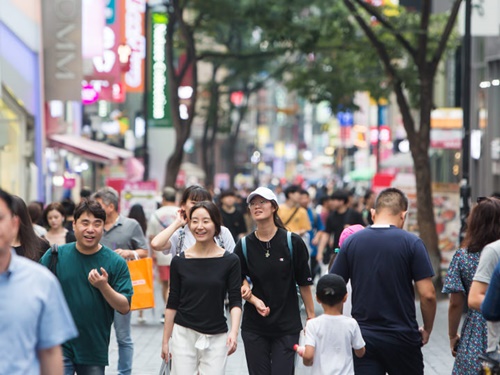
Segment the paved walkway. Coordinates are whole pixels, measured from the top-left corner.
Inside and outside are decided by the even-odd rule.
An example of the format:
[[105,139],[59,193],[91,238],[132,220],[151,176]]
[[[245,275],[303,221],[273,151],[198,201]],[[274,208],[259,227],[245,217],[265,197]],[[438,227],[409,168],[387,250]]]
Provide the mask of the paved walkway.
[[[133,375],[158,375],[161,362],[160,356],[163,327],[159,321],[164,304],[157,302],[157,308],[143,312],[146,322],[141,324],[137,321],[138,313],[134,311],[132,319],[132,331],[135,348],[133,368]],[[439,301],[434,328],[430,341],[423,349],[425,365],[425,375],[441,375],[450,374],[453,366],[453,358],[450,354],[447,331],[447,316],[448,300]],[[226,370],[226,375],[248,375],[243,345],[240,337],[237,351],[228,358],[228,364]],[[117,374],[116,369],[118,351],[113,331],[111,340],[109,360],[111,365],[106,370],[106,374],[113,375]],[[308,375],[308,371],[300,368],[296,371],[296,375]],[[321,307],[317,305],[316,314],[321,313]],[[420,313],[417,303],[417,317]],[[161,301],[159,294],[156,301]]]

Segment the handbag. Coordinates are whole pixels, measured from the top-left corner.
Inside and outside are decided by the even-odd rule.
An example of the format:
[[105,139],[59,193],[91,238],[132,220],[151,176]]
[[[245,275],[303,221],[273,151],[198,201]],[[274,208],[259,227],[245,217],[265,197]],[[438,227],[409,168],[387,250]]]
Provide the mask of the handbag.
[[154,308],[155,306],[154,300],[153,269],[152,258],[148,257],[127,262],[134,292],[132,297],[131,306],[131,310],[136,310]]
[[171,361],[167,362],[163,360],[162,359],[162,364],[160,370],[159,375],[170,375],[171,365],[170,366],[170,362]]

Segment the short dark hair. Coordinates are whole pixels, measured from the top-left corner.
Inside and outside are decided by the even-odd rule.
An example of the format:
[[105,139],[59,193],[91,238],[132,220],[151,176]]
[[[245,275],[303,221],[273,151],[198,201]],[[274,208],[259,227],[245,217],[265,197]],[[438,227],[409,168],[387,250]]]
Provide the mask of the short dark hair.
[[387,188],[380,193],[376,199],[375,204],[375,209],[377,213],[384,209],[388,210],[393,215],[397,215],[408,210],[408,200],[405,194],[400,190],[396,188]]
[[92,214],[95,218],[103,220],[105,223],[106,219],[106,213],[100,204],[94,199],[82,199],[81,201],[75,209],[74,214],[74,221],[76,222],[83,213],[87,213]]
[[89,188],[85,187],[80,190],[80,198],[88,198],[92,195],[92,191]]
[[63,205],[65,212],[67,216],[71,216],[74,213],[76,204],[70,199],[65,199],[61,201],[62,206]]
[[317,298],[320,302],[329,306],[333,306],[341,302],[344,298],[347,293],[347,289],[345,280],[340,276],[336,274],[326,274],[319,279],[316,289],[316,294]]
[[217,206],[211,201],[206,200],[198,202],[193,206],[189,212],[189,219],[191,220],[193,214],[197,209],[204,208],[208,212],[211,219],[214,224],[215,228],[215,236],[217,236],[221,233],[222,219],[220,212]]
[[209,191],[203,187],[199,185],[192,185],[184,190],[180,203],[181,205],[186,204],[187,200],[190,199],[193,201],[199,202],[204,201],[211,201],[212,197]]
[[303,195],[307,195],[309,198],[310,194],[306,189],[300,189],[300,194]]
[[231,189],[227,189],[229,190],[223,190],[219,195],[219,201],[226,197],[230,196],[235,197],[236,197],[236,193]]
[[167,202],[175,202],[176,200],[176,192],[175,188],[167,186],[167,187],[164,188],[162,192],[162,199],[166,201]]
[[300,186],[296,185],[289,185],[284,191],[285,196],[288,200],[290,194],[297,193],[295,192],[300,192],[301,189]]
[[53,210],[57,210],[63,217],[63,222],[65,221],[66,217],[66,212],[63,205],[61,203],[57,202],[53,202],[46,206],[46,207],[43,212],[43,221],[45,225],[49,226],[49,224],[47,218],[49,212]]
[[349,194],[347,191],[343,190],[337,190],[333,192],[330,197],[331,200],[340,200],[344,202],[345,203],[347,203],[349,199]]
[[363,199],[363,203],[366,204],[366,203],[374,193],[374,191],[370,189],[368,189],[365,193]]

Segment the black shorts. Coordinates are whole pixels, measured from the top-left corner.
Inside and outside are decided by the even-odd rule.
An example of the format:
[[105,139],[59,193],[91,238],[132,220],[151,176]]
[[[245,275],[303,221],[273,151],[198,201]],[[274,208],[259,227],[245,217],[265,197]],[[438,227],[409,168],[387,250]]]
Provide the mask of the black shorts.
[[364,357],[360,358],[354,357],[354,367],[356,375],[385,375],[386,373],[390,375],[424,375],[424,370],[423,357],[421,349],[421,345],[411,345],[407,343],[384,340],[384,337],[364,337],[366,344],[366,353]]

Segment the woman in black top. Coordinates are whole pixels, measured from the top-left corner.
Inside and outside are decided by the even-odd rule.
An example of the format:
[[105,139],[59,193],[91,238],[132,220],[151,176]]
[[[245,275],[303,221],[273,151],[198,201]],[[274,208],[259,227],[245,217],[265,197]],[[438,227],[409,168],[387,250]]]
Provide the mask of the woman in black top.
[[17,254],[38,262],[45,252],[50,248],[50,244],[44,239],[38,236],[34,231],[31,219],[29,215],[28,209],[23,199],[17,196],[13,196],[14,206],[14,215],[18,217],[20,222],[19,229],[15,239],[12,244],[13,247]]
[[[298,285],[306,309],[307,319],[314,318],[314,307],[311,290],[312,280],[309,264],[309,253],[302,239],[296,234],[291,234],[291,247],[288,243],[288,234],[277,214],[278,207],[277,198],[271,190],[261,187],[249,195],[247,199],[251,215],[256,224],[257,230],[239,241],[235,248],[235,252],[240,258],[243,278],[242,295],[246,302],[243,316],[242,333],[249,375],[289,375],[294,373],[294,352],[293,347],[299,340],[299,334],[302,328],[296,285]],[[251,291],[245,277],[250,277],[253,287]],[[246,255],[243,247],[245,241]]]
[[[172,375],[197,374],[224,374],[227,357],[236,350],[237,339],[241,316],[241,272],[239,258],[218,246],[214,239],[221,231],[221,220],[220,213],[214,203],[207,201],[195,203],[189,213],[189,227],[196,240],[195,244],[172,259],[171,265],[170,292],[165,313],[164,333],[162,347],[162,357],[168,362],[170,350],[172,361]],[[228,294],[231,325],[229,333],[224,312],[224,300]]]
[[45,237],[51,245],[55,244],[60,245],[77,241],[73,231],[68,230],[64,225],[66,214],[65,210],[62,204],[58,202],[53,202],[48,205],[44,210],[43,215],[43,220],[48,229],[47,233]]

